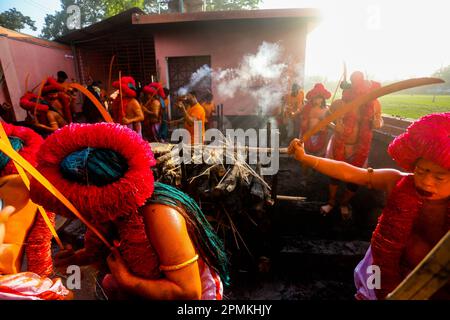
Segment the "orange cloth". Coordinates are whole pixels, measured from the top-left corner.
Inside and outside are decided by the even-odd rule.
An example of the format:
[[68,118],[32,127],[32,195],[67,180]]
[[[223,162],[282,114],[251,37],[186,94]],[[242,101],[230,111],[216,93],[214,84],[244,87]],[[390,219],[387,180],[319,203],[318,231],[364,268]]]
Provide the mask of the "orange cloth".
[[[205,131],[206,114],[204,108],[198,103],[188,109],[187,112],[190,117],[194,117],[196,121],[201,121],[202,123],[202,137],[201,141],[203,142]],[[195,142],[194,141],[194,125],[189,125],[186,121],[185,123],[185,129],[188,130],[191,136],[191,143]]]
[[205,111],[206,117],[206,123],[208,123],[214,110],[215,106],[213,101],[209,102],[204,102],[202,105]]

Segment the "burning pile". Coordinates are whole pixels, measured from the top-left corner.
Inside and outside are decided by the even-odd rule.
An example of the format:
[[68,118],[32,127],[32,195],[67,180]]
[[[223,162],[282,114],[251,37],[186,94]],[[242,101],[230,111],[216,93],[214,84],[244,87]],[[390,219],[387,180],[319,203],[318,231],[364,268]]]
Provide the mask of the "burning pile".
[[[154,168],[155,180],[180,188],[196,200],[220,237],[224,240],[227,251],[231,254],[231,260],[234,266],[239,266],[240,269],[253,268],[259,258],[269,255],[271,225],[268,209],[274,204],[270,192],[270,187],[260,175],[260,164],[252,166],[246,163],[245,159],[229,149],[205,146],[200,146],[200,150],[196,150],[192,153],[186,154],[187,146],[168,144],[152,143],[152,148],[158,165]],[[199,157],[203,157],[204,161],[200,161]],[[185,161],[179,161],[181,156]]]

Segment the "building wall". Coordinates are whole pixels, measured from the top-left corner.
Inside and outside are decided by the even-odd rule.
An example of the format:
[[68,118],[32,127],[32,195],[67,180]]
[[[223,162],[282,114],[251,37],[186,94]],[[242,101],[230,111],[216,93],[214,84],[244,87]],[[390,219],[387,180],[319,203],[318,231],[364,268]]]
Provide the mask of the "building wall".
[[[184,56],[193,56],[210,55],[213,69],[237,68],[245,54],[255,54],[263,41],[280,44],[284,49],[284,59],[287,63],[289,58],[295,59],[297,63],[304,63],[307,28],[307,23],[302,20],[274,20],[260,21],[220,21],[161,26],[145,26],[154,30],[155,48],[157,63],[159,67],[160,77],[163,83],[167,85],[167,57]],[[222,101],[215,99],[215,103],[224,103],[224,115],[247,115],[256,113],[256,102],[248,95],[237,95],[233,98]],[[213,94],[217,98],[217,92],[213,81]]]
[[[76,79],[75,67],[71,49],[65,46],[39,41],[40,43],[34,43],[28,39],[27,41],[1,36],[0,37],[0,61],[5,77],[6,83],[11,101],[14,107],[15,117],[17,121],[21,121],[25,119],[26,113],[19,105],[20,97],[26,92],[25,81],[28,73],[28,89],[31,89],[42,81],[47,76],[56,76],[57,71],[63,70],[67,73],[69,80]],[[5,94],[0,91],[0,102],[6,101]]]

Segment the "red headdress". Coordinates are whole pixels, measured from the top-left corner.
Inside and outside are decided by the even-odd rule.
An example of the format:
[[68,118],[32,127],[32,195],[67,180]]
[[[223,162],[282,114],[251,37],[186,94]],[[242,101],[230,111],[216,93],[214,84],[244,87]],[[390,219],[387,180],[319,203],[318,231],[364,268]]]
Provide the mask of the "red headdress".
[[[137,95],[136,90],[136,84],[134,79],[130,76],[123,76],[125,77],[121,77],[120,85],[122,92],[123,97],[127,97],[136,98]],[[112,82],[112,86],[117,89],[119,89],[119,80]]]
[[446,113],[432,114],[423,117],[415,122],[407,128],[406,132],[398,136],[388,147],[388,152],[395,161],[403,168],[409,171],[413,171],[416,162],[420,157],[431,161],[450,171],[450,112]]
[[330,98],[331,97],[331,93],[327,90],[326,89],[321,83],[317,83],[312,90],[309,91],[306,96],[307,100],[311,100],[318,96],[320,96],[326,100]]
[[[42,90],[42,95],[45,97],[52,93],[57,93],[57,98],[61,104],[63,108],[63,112],[65,120],[70,123],[72,122],[72,113],[70,109],[70,103],[71,99],[64,86],[57,82],[57,80],[52,77],[49,77]],[[47,96],[47,100],[49,99]]]
[[65,92],[65,88],[61,84],[57,82],[57,80],[52,77],[49,77],[42,90],[42,94],[45,96],[48,93],[53,91],[61,92]]
[[149,84],[149,85],[157,90],[157,94],[162,98],[164,99],[166,98],[166,94],[165,94],[163,86],[158,82],[153,82]]
[[[2,122],[3,127],[7,135],[10,139],[14,138],[20,140],[16,146],[21,147],[17,150],[19,154],[34,166],[37,164],[36,155],[43,141],[42,137],[29,128],[16,126]],[[14,161],[9,160],[5,166],[0,169],[0,176],[4,176],[12,174],[17,174],[17,170],[13,162]],[[2,158],[7,156],[0,152]]]
[[[125,126],[109,123],[99,123],[95,124],[71,124],[60,129],[46,139],[38,154],[38,169],[57,189],[61,190],[80,212],[88,218],[97,222],[114,221],[119,217],[129,216],[137,211],[152,194],[154,186],[153,174],[151,168],[156,162],[149,146],[138,134]],[[101,186],[69,179],[62,171],[61,166],[64,159],[74,153],[88,148],[113,151],[123,157],[126,162],[127,170],[115,181]],[[30,196],[34,201],[62,214],[68,214],[68,210],[60,202],[38,183],[32,180]]]
[[[309,118],[309,115],[313,106],[312,100],[316,97],[322,97],[325,101],[331,97],[331,93],[320,83],[317,83],[312,90],[309,91],[306,96],[308,102],[306,103],[302,112],[302,117],[305,119]],[[305,142],[305,149],[310,153],[314,154],[322,150],[327,142],[328,133],[327,130],[321,130],[317,135],[318,140],[314,143],[311,138]],[[303,120],[302,125],[302,132],[305,133],[308,129],[308,122]]]
[[[53,266],[51,254],[51,243],[52,235],[41,215],[38,214],[27,236],[26,241],[25,250],[27,258],[27,271],[36,273],[42,276],[49,276],[53,271]],[[16,126],[2,122],[3,127],[14,149],[26,160],[35,167],[37,163],[37,153],[43,142],[43,140],[39,135],[29,128]],[[18,173],[13,161],[8,160],[7,164],[0,170],[0,176],[5,176]],[[55,216],[54,213],[46,212],[51,222],[54,223]],[[0,159],[4,162],[6,155],[0,152]]]
[[[382,276],[381,290],[377,290],[377,298],[383,298],[398,285],[410,270],[403,270],[401,261],[406,244],[414,231],[413,227],[421,211],[423,200],[417,193],[413,176],[408,176],[401,179],[391,193],[373,234],[371,242],[373,263],[380,267]],[[445,168],[450,170],[450,112],[438,114],[432,114],[423,117],[411,125],[406,132],[396,138],[389,146],[388,152],[400,166],[410,171],[414,168],[416,161],[420,158],[428,159]],[[449,228],[450,216],[447,214],[447,229]],[[450,213],[450,202],[447,207],[447,212]]]
[[157,89],[156,89],[153,87],[149,85],[146,86],[145,85],[142,91],[146,94],[153,95],[151,96],[156,96],[158,93]]
[[38,112],[47,112],[49,108],[47,102],[43,100],[45,99],[40,98],[41,102],[42,103],[37,103],[37,98],[39,97],[35,94],[31,92],[26,92],[25,95],[20,98],[20,106],[27,111],[34,112],[35,107]]
[[112,86],[117,89],[121,88],[122,96],[119,93],[115,99],[114,99],[112,107],[112,114],[113,118],[116,123],[122,123],[122,119],[126,116],[126,110],[127,106],[131,99],[136,98],[137,95],[135,85],[135,81],[132,77],[126,76],[121,78],[121,82],[119,87],[119,80],[113,82]]

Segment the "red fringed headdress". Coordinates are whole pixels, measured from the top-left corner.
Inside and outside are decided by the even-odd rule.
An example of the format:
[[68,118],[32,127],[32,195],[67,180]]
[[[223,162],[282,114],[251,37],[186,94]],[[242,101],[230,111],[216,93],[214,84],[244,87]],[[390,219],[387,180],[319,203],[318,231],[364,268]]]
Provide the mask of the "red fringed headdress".
[[[376,291],[378,298],[383,298],[394,289],[402,281],[405,276],[400,263],[405,246],[413,231],[414,224],[421,211],[423,203],[422,199],[417,193],[413,177],[409,176],[400,180],[396,187],[392,191],[374,232],[371,243],[374,264],[380,267],[382,277],[381,284],[381,289]],[[420,157],[429,160],[450,171],[450,113],[444,113],[427,115],[418,120],[408,127],[407,131],[395,139],[388,148],[388,152],[400,166],[409,171],[413,171],[416,162]],[[448,213],[450,213],[450,203],[448,205]],[[450,220],[447,215],[447,225]]]
[[156,96],[158,94],[157,89],[156,89],[153,87],[149,85],[146,86],[145,85],[142,91],[146,94],[153,95],[151,96]]
[[[135,81],[132,77],[128,76],[123,76],[125,77],[121,77],[120,87],[121,87],[123,97],[130,97],[135,98],[137,95],[135,89],[136,84]],[[113,82],[112,86],[117,89],[119,89],[119,80]]]
[[[35,167],[37,164],[36,155],[43,142],[43,138],[29,128],[11,125],[2,121],[2,124],[8,137],[14,137],[18,138],[23,141],[23,147],[17,152]],[[17,174],[17,170],[13,162],[14,161],[9,160],[5,167],[0,171],[0,176],[4,176],[12,174]]]
[[[84,216],[97,222],[114,221],[119,217],[128,216],[136,212],[152,194],[154,186],[154,180],[151,168],[156,164],[153,154],[148,143],[143,140],[138,134],[125,126],[109,123],[98,123],[96,124],[71,124],[60,129],[46,139],[38,154],[38,164],[37,169],[68,198]],[[118,180],[103,186],[98,186],[90,184],[85,185],[68,179],[62,175],[60,164],[68,155],[88,147],[111,150],[118,153],[126,160],[128,169]],[[61,214],[71,215],[67,209],[53,196],[36,181],[32,179],[30,195],[33,201]]]
[[395,138],[388,148],[388,152],[395,161],[404,169],[408,171],[413,171],[416,162],[420,157],[433,162],[450,171],[450,112],[446,113],[432,114],[423,117],[410,125],[404,133]]
[[44,95],[44,96],[51,91],[64,92],[65,90],[64,86],[57,82],[57,80],[52,77],[49,77],[42,90],[42,95]]
[[[20,102],[19,103],[22,108],[28,111],[33,112],[34,112],[35,107],[38,112],[47,112],[49,108],[49,106],[45,104],[39,103],[37,103],[37,98],[39,97],[35,94],[31,92],[26,92],[25,95],[20,98]],[[41,98],[41,102],[45,100]]]
[[309,91],[306,96],[307,100],[311,100],[318,96],[320,96],[326,100],[330,98],[331,97],[331,93],[327,90],[326,89],[321,83],[317,83],[312,90]]
[[153,88],[156,89],[157,93],[161,98],[165,99],[166,97],[163,86],[158,82],[153,82],[148,85]]

